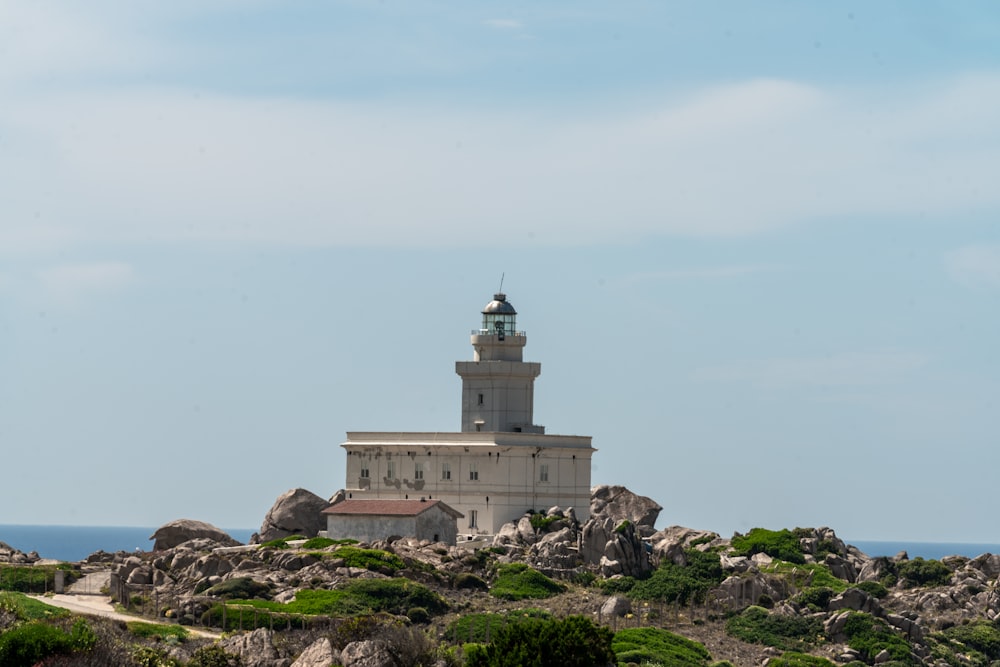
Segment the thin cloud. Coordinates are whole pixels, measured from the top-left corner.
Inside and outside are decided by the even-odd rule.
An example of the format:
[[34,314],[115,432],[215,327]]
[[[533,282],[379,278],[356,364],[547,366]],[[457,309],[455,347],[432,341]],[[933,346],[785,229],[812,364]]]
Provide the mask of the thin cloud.
[[958,249],[947,254],[945,260],[946,267],[953,280],[967,287],[983,287],[993,289],[1000,289],[1000,245],[972,245]]
[[[308,245],[472,245],[498,241],[492,231],[500,227],[511,243],[590,245],[665,235],[713,237],[753,235],[811,221],[849,216],[958,215],[1000,207],[1000,193],[990,179],[1000,168],[1000,77],[977,75],[890,100],[869,91],[832,91],[790,81],[756,80],[715,87],[680,98],[642,103],[642,108],[590,111],[573,108],[552,119],[519,112],[460,108],[435,104],[344,103],[290,98],[243,98],[172,89],[149,89],[15,98],[0,108],[0,134],[11,138],[0,155],[0,178],[9,192],[0,232],[0,249],[16,253],[20,243],[38,243],[37,228],[54,243],[211,241]],[[958,103],[968,99],[973,89],[991,114],[968,115]],[[979,137],[982,141],[947,141],[957,135]]]

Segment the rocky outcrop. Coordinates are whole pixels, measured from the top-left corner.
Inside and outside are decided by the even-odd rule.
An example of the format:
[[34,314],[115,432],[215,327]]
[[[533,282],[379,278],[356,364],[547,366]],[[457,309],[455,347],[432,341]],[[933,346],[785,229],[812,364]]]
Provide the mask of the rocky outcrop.
[[645,544],[638,533],[636,526],[627,520],[617,521],[609,517],[603,518],[592,518],[583,526],[580,550],[581,559],[585,563],[598,566],[601,575],[607,577],[618,575],[637,577],[642,577],[652,569],[652,563]]
[[22,565],[33,564],[41,559],[38,553],[33,551],[27,554],[3,542],[0,542],[0,563],[9,564],[18,564]]
[[684,552],[691,548],[706,550],[727,544],[728,540],[722,540],[717,533],[711,531],[697,530],[680,526],[671,526],[651,535],[649,539],[654,559],[658,562],[673,562],[677,564],[685,564]]
[[618,522],[626,520],[638,526],[640,534],[651,534],[662,507],[650,498],[638,495],[623,486],[598,485],[591,490],[590,514],[592,518],[606,518]]
[[219,645],[228,653],[239,655],[241,660],[240,664],[244,667],[286,667],[289,663],[288,656],[283,654],[276,646],[274,631],[264,628],[260,628],[248,633],[235,635],[221,640]]
[[264,518],[258,537],[258,542],[266,542],[295,535],[302,535],[306,537],[313,537],[326,528],[325,517],[320,513],[331,503],[306,489],[297,488],[288,491],[279,496]]
[[347,644],[341,652],[340,661],[344,667],[402,667],[387,643],[379,640],[364,640]]
[[241,544],[222,530],[209,523],[190,519],[178,519],[165,524],[156,530],[150,539],[155,540],[153,550],[158,551],[170,549],[190,540],[201,538],[210,540],[219,546],[237,546]]
[[329,639],[324,637],[317,640],[304,651],[300,655],[290,667],[328,667],[333,664],[341,662],[340,656],[340,652],[335,649]]

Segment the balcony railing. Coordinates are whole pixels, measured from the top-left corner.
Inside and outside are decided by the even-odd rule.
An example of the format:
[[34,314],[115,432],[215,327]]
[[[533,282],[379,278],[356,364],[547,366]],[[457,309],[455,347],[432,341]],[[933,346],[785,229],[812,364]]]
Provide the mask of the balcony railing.
[[[495,331],[493,331],[486,329],[475,329],[471,331],[471,335],[497,335]],[[526,336],[526,331],[517,331],[515,332],[505,332],[504,336],[517,336],[522,337]]]

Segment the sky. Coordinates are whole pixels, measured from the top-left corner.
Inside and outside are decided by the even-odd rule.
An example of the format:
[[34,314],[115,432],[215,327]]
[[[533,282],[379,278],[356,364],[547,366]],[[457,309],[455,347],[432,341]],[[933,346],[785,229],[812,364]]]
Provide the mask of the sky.
[[830,525],[844,539],[1000,543],[995,485],[1000,455],[1000,11],[994,2],[605,2],[267,1],[10,0],[0,4],[0,523],[156,526],[184,516],[231,528],[257,528],[279,494],[300,486],[327,498],[345,485],[345,431],[459,431],[461,382],[453,362],[473,358],[468,335],[501,282],[528,337],[525,359],[543,364],[535,389],[535,420],[551,433],[593,436],[593,483],[622,484],[664,506],[657,526],[680,525],[720,532]]

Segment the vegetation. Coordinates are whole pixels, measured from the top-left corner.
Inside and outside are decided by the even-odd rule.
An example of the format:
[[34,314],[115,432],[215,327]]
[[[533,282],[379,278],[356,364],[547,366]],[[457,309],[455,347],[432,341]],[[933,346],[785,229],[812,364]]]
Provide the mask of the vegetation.
[[848,639],[848,646],[862,654],[863,659],[870,664],[881,651],[887,651],[892,661],[908,664],[913,663],[912,648],[908,642],[896,633],[882,620],[862,612],[848,612],[850,615],[844,626],[844,632]]
[[562,667],[603,667],[616,661],[612,646],[613,634],[609,629],[597,626],[585,616],[571,616],[561,620],[531,619],[501,627],[492,642],[486,645],[468,644],[466,652],[466,667],[540,667],[558,664]]
[[685,552],[687,565],[679,565],[667,560],[647,579],[635,582],[628,593],[633,597],[644,600],[654,600],[684,604],[703,601],[707,592],[722,581],[724,577],[718,554],[701,552],[695,549],[691,549]]
[[96,636],[84,619],[78,618],[69,629],[40,620],[27,622],[13,627],[0,635],[0,665],[7,667],[30,667],[51,656],[71,653],[75,651],[90,651],[96,642]]
[[472,573],[465,573],[457,574],[453,581],[453,587],[458,590],[466,589],[475,590],[480,590],[484,591],[488,590],[488,585],[482,578]]
[[175,642],[185,641],[190,634],[188,630],[179,625],[133,621],[127,624],[127,628],[132,635],[142,638],[152,638],[158,640],[169,640]]
[[496,613],[476,613],[462,615],[448,626],[445,632],[447,638],[456,643],[489,643],[498,630],[507,625],[533,619],[552,620],[552,614],[545,610],[529,608],[500,614]]
[[64,582],[68,584],[73,582],[77,577],[76,571],[68,564],[53,565],[24,566],[10,565],[0,565],[0,591],[12,591],[26,593],[40,593],[54,590],[56,572],[61,569],[64,573]]
[[550,525],[562,517],[556,516],[549,516],[544,513],[532,513],[530,516],[530,522],[536,533],[543,532],[547,530]]
[[447,602],[440,596],[421,584],[402,578],[388,579],[357,579],[349,581],[343,588],[335,590],[300,590],[293,601],[285,604],[259,599],[245,599],[213,606],[202,619],[204,623],[225,629],[261,627],[291,624],[290,618],[322,615],[331,616],[351,616],[384,612],[392,614],[404,615],[413,608],[422,608],[430,614],[441,613],[447,609]]
[[288,542],[308,539],[304,536],[300,535],[293,535],[283,538],[279,538],[262,543],[261,546],[264,547],[283,549],[290,548]]
[[912,560],[904,561],[897,564],[896,573],[903,586],[909,588],[920,586],[946,585],[951,581],[952,572],[947,566],[937,560],[927,560],[917,557]]
[[405,564],[400,557],[385,550],[361,548],[355,546],[345,545],[331,552],[332,556],[344,559],[346,567],[362,568],[375,571],[380,571],[385,569],[395,572],[405,568]]
[[619,664],[629,663],[670,665],[672,667],[703,667],[709,664],[711,657],[707,649],[702,644],[658,628],[626,628],[615,633],[612,643],[612,648]]
[[797,652],[785,652],[779,657],[768,660],[768,667],[835,667],[835,663],[821,657]]
[[52,606],[21,593],[11,592],[0,593],[0,612],[6,612],[10,614],[17,620],[26,621],[49,618],[57,618],[69,616],[70,612],[64,609]]
[[779,560],[773,562],[769,565],[760,568],[762,572],[780,574],[787,578],[797,587],[810,586],[828,587],[836,593],[841,593],[851,586],[848,582],[833,575],[827,565],[818,563],[804,563],[796,564]]
[[497,578],[489,593],[495,597],[510,600],[541,599],[550,597],[564,591],[566,587],[562,584],[553,580],[523,563],[501,564],[497,569]]
[[601,591],[608,595],[617,594],[622,594],[630,592],[637,582],[636,578],[629,576],[619,576],[611,578],[599,580],[597,584]]
[[930,637],[933,658],[941,660],[955,667],[985,667],[1000,660],[1000,630],[995,624],[985,620],[978,620],[965,624],[951,627]]
[[271,589],[267,584],[257,581],[249,577],[239,577],[223,581],[207,589],[206,594],[227,599],[271,599]]
[[800,564],[806,563],[799,539],[792,531],[785,529],[778,531],[773,531],[761,528],[754,528],[745,535],[735,534],[731,540],[731,544],[737,554],[748,557],[758,553],[764,553],[770,556],[787,562]]
[[825,586],[812,586],[805,589],[791,600],[796,604],[803,605],[813,612],[826,611],[829,603],[836,593],[832,588]]
[[772,613],[760,606],[752,606],[727,620],[725,627],[727,633],[744,641],[773,647],[786,651],[800,651],[815,643],[822,635],[822,622],[812,617],[791,616]]

